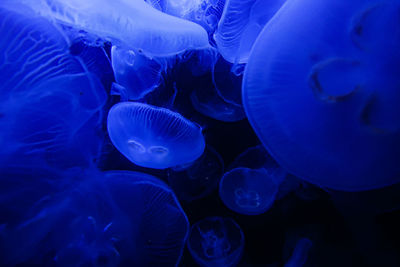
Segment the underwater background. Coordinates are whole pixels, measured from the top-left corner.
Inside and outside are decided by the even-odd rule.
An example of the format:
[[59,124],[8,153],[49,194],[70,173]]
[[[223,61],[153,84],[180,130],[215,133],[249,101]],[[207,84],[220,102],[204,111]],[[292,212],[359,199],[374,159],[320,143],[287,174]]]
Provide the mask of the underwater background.
[[268,267],[347,266],[400,266],[400,105],[400,0],[392,0],[56,0],[0,0],[0,266],[166,266],[197,267],[264,266]]

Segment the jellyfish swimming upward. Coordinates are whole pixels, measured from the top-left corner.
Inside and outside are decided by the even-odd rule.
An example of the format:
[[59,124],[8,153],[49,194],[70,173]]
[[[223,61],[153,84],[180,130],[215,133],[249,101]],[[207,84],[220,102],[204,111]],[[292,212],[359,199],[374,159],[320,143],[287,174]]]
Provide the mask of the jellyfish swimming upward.
[[113,106],[110,111],[108,117],[108,132],[112,142],[119,151],[130,160],[137,165],[150,168],[163,169],[192,162],[202,155],[205,147],[204,137],[199,126],[189,121],[179,114],[166,109],[144,104],[132,102],[122,102]]

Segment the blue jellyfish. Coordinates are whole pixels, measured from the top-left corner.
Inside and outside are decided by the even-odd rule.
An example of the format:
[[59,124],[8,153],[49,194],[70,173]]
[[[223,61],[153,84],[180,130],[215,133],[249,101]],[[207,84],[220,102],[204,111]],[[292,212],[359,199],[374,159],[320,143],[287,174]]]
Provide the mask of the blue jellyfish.
[[276,198],[282,178],[274,170],[260,169],[252,169],[240,167],[241,168],[236,168],[224,174],[224,175],[221,179],[219,187],[219,194],[221,199],[228,208],[241,214],[250,215],[257,215],[266,212],[272,205]]
[[0,154],[0,164],[22,164],[34,161],[45,162],[67,167],[81,165],[91,165],[99,155],[103,137],[100,131],[103,114],[102,109],[106,101],[107,97],[103,87],[98,78],[87,70],[87,66],[80,57],[71,55],[69,51],[69,41],[56,26],[45,19],[29,13],[23,15],[0,7],[0,31],[3,37],[0,43],[0,126],[3,130],[0,134],[0,144],[3,148]]
[[162,62],[154,58],[149,58],[139,51],[131,49],[125,49],[114,45],[111,50],[112,65],[114,72],[115,79],[118,85],[114,88],[115,92],[114,93],[121,95],[124,100],[136,100],[142,98],[143,96],[157,88],[161,82],[162,77],[162,73],[165,69]]
[[[290,0],[263,30],[253,48],[245,70],[242,89],[244,107],[249,121],[264,145],[281,166],[291,173],[318,186],[348,191],[358,191],[384,187],[400,181],[400,126],[399,122],[400,110],[396,107],[400,100],[400,92],[396,86],[400,83],[400,63],[399,5],[396,1],[373,3],[366,1],[331,1],[317,2],[310,0],[302,1]],[[307,16],[299,16],[300,10],[311,10]]]
[[107,0],[92,0],[83,2],[76,0],[60,1],[62,0],[21,0],[17,1],[11,0],[4,0],[4,4],[10,8],[21,9],[18,5],[23,2],[25,9],[29,8],[41,15],[58,21],[63,24],[68,25],[95,35],[116,45],[143,50],[147,54],[154,56],[162,56],[173,55],[194,48],[205,48],[209,46],[207,32],[200,26],[192,22],[165,14],[153,8],[142,0],[136,0],[128,1],[120,0],[111,2]]
[[271,1],[255,0],[227,0],[225,4],[224,10],[216,32],[214,36],[218,49],[224,59],[231,63],[247,63],[250,51],[256,39],[266,23],[270,20],[286,1],[287,0],[275,0]]
[[239,225],[232,218],[212,217],[208,217],[193,225],[191,228],[187,243],[190,253],[198,264],[203,267],[216,267],[221,266],[232,267],[237,265],[241,258],[244,246],[244,235]]
[[285,263],[284,267],[301,267],[306,263],[309,251],[314,243],[309,239],[307,238],[302,238],[297,241],[297,242],[293,251],[292,255],[289,260]]
[[195,110],[204,115],[220,121],[229,122],[234,122],[242,120],[246,117],[245,116],[242,106],[237,105],[226,102],[220,97],[216,91],[215,87],[212,85],[210,86],[206,86],[203,88],[197,88],[192,91],[190,98],[193,106]]
[[212,71],[213,79],[213,83],[215,87],[218,94],[225,102],[233,104],[233,105],[242,106],[241,96],[242,74],[237,75],[233,72],[232,65],[227,62],[220,56],[217,61]]
[[[138,172],[116,171],[101,173],[96,170],[88,170],[83,173],[77,169],[66,172],[56,172],[54,177],[42,171],[36,174],[47,175],[36,181],[37,186],[19,190],[27,193],[21,202],[20,195],[10,194],[5,200],[3,193],[0,199],[0,213],[8,215],[0,220],[5,226],[0,236],[0,247],[3,252],[0,261],[1,265],[11,266],[18,265],[95,266],[176,266],[181,257],[189,229],[188,220],[171,189],[164,183],[152,176]],[[11,178],[30,183],[32,172],[7,172],[7,183],[4,178],[0,182],[8,188],[17,187]],[[13,206],[17,205],[18,209],[4,210],[9,204]]]
[[[162,181],[152,176],[143,173],[122,171],[113,171],[105,173],[106,180],[105,185],[113,198],[113,202],[123,214],[122,219],[126,219],[130,222],[129,226],[122,222],[116,224],[115,228],[126,240],[119,240],[117,244],[120,254],[124,256],[121,262],[123,266],[176,266],[180,261],[189,231],[189,222],[176,197],[172,190]],[[123,229],[119,230],[120,224]],[[114,219],[118,220],[118,216]]]
[[191,201],[205,197],[217,188],[224,171],[224,163],[219,153],[210,146],[207,145],[202,156],[189,166],[187,168],[179,169],[170,169],[168,175],[168,180],[169,184],[180,199],[187,201]]
[[194,123],[191,122],[179,114],[167,109],[140,103],[132,102],[122,102],[113,106],[109,112],[107,125],[110,138],[115,147],[126,157],[131,161],[137,165],[150,168],[163,169],[188,163],[194,161],[201,156],[205,147],[205,141],[200,127]]

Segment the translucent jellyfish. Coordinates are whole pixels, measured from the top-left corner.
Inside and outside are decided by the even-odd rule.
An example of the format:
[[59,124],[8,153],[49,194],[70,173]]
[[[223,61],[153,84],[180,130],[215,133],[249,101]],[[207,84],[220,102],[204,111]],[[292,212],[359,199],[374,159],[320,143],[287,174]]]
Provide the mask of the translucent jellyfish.
[[180,199],[187,201],[191,201],[205,197],[217,188],[224,171],[224,163],[220,155],[211,146],[207,146],[202,156],[189,166],[187,168],[179,169],[170,169],[168,175],[168,180],[169,184]]
[[307,238],[300,238],[302,239],[298,240],[294,249],[292,255],[289,260],[285,263],[284,267],[301,267],[306,263],[309,251],[311,248],[313,244],[313,242]]
[[139,51],[131,49],[125,49],[114,45],[111,50],[112,63],[115,79],[118,84],[114,89],[113,93],[121,95],[124,100],[136,100],[141,98],[148,93],[154,90],[161,83],[162,75],[161,75],[165,68],[160,60],[153,58],[149,58]]
[[227,0],[224,9],[221,19],[218,24],[218,28],[214,36],[218,49],[222,56],[230,63],[247,63],[251,49],[256,39],[263,28],[266,24],[275,14],[287,0],[275,0],[271,1],[257,0]]
[[[9,194],[7,201],[0,197],[0,212],[9,216],[0,219],[6,226],[0,237],[0,247],[3,251],[0,263],[7,266],[22,265],[89,266],[176,266],[181,257],[189,230],[188,220],[171,189],[165,184],[153,176],[136,172],[121,172],[117,171],[102,173],[95,170],[89,170],[84,173],[74,171],[57,173],[56,177],[61,175],[61,179],[46,186],[47,179],[37,179],[39,185],[33,190],[24,190],[28,193],[22,204],[18,195]],[[17,204],[17,207],[25,207],[17,210],[11,209],[4,212],[5,204]],[[15,186],[9,178],[7,183],[1,182],[9,188]],[[19,213],[14,220],[3,220],[10,217],[12,213]],[[32,193],[44,193],[41,198]],[[16,181],[22,180],[20,176],[15,175]],[[29,172],[20,174],[25,175],[33,175]],[[27,176],[25,181],[30,182]]]
[[221,199],[228,208],[241,214],[250,215],[257,215],[265,212],[272,206],[278,192],[281,178],[277,176],[273,170],[261,169],[252,169],[239,167],[241,168],[236,168],[224,174],[220,182],[219,193]]
[[203,152],[205,147],[205,141],[200,127],[194,123],[191,122],[179,114],[167,109],[140,103],[132,102],[122,102],[113,106],[109,112],[108,119],[108,132],[111,140],[115,147],[126,157],[134,163],[140,166],[159,169],[163,169],[192,162],[199,158]]
[[[318,186],[350,191],[357,191],[383,187],[400,182],[400,126],[399,122],[400,110],[396,107],[400,100],[400,92],[397,85],[400,81],[399,65],[400,53],[397,47],[400,47],[399,4],[395,1],[373,3],[366,1],[333,1],[316,2],[311,0],[302,1],[290,0],[263,30],[253,48],[244,74],[243,85],[243,103],[248,119],[264,145],[281,166],[289,172]],[[308,16],[300,16],[298,12],[306,9],[310,11]]]
[[218,60],[214,66],[212,71],[213,79],[213,83],[219,96],[226,102],[238,106],[242,106],[241,93],[242,78],[242,74],[237,75],[233,72],[234,70],[232,65],[227,62],[220,56]]
[[3,148],[0,154],[0,164],[22,164],[34,161],[41,161],[67,167],[81,165],[91,165],[99,155],[103,138],[99,131],[102,120],[102,109],[107,97],[102,85],[96,76],[90,73],[80,57],[71,55],[69,51],[69,42],[54,24],[45,19],[29,13],[22,15],[13,11],[0,8],[0,20],[2,40],[0,48],[0,127],[3,129],[0,134],[0,144]]
[[242,107],[240,106],[225,102],[217,93],[215,87],[211,85],[203,88],[196,88],[192,93],[190,98],[193,106],[195,110],[204,115],[220,121],[229,122],[234,122],[239,121],[245,118],[245,115]]
[[241,258],[244,246],[244,236],[242,231],[238,224],[231,218],[213,217],[208,217],[198,222],[192,226],[188,239],[188,247],[191,254],[198,264],[203,267],[213,267],[222,266],[231,267],[237,265]]
[[21,9],[17,4],[21,3],[45,17],[52,18],[62,23],[98,36],[115,44],[123,45],[125,47],[140,49],[153,56],[163,56],[176,54],[188,49],[197,48],[204,48],[209,46],[207,32],[199,25],[161,12],[153,8],[142,0],[120,0],[111,2],[107,0],[93,0],[84,2],[77,0],[70,0],[66,1],[56,0],[20,0],[18,1],[8,0],[3,1],[5,5],[15,9]]

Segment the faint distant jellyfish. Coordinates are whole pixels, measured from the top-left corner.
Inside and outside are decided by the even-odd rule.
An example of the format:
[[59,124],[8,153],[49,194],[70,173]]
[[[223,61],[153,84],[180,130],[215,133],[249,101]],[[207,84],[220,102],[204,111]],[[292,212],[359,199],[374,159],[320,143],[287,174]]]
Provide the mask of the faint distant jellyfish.
[[103,87],[98,78],[90,72],[80,56],[72,56],[69,48],[70,42],[55,24],[43,18],[31,13],[22,14],[0,7],[0,16],[2,39],[0,47],[0,126],[3,130],[0,136],[0,143],[3,148],[0,154],[0,163],[8,158],[16,157],[21,164],[35,161],[39,164],[49,163],[60,167],[83,166],[93,165],[99,155],[103,138],[99,131],[102,119],[102,110],[107,97]]
[[[136,172],[118,171],[105,172],[106,179],[105,183],[110,193],[114,204],[122,213],[116,213],[116,216],[123,216],[115,218],[115,230],[120,232],[121,235],[116,242],[120,245],[121,263],[124,266],[177,266],[182,255],[189,231],[189,222],[174,193],[164,182],[150,175]],[[123,228],[119,229],[120,224]]]
[[307,238],[302,238],[298,240],[294,249],[292,255],[289,260],[285,263],[284,267],[302,267],[306,263],[309,251],[311,248],[313,244],[313,242]]
[[1,5],[10,8],[18,10],[18,6],[15,2],[23,3],[28,8],[45,17],[52,18],[62,23],[98,36],[105,40],[110,41],[114,44],[124,44],[124,46],[143,50],[146,54],[154,56],[167,56],[176,54],[184,51],[188,49],[199,49],[209,47],[207,33],[201,26],[186,20],[171,16],[153,8],[142,0],[134,0],[130,1],[122,0],[113,1],[103,0],[86,1],[70,0],[66,1],[56,0],[47,1],[25,0],[16,1],[10,0],[4,0]]
[[188,247],[191,254],[198,264],[203,267],[213,267],[222,266],[231,267],[237,265],[241,258],[244,245],[244,236],[242,231],[235,221],[229,218],[215,217],[208,217],[198,222],[192,226],[188,239]]
[[[384,1],[377,3],[359,0],[350,2],[330,0],[322,2],[289,0],[260,34],[252,50],[244,75],[242,88],[244,108],[250,123],[266,148],[282,167],[294,175],[318,186],[340,190],[353,191],[367,190],[384,187],[400,181],[400,135],[399,110],[400,92],[397,85],[400,81],[400,46],[399,3],[395,1]],[[310,10],[308,17],[299,15],[299,10]],[[340,20],[332,19],[340,16]]]
[[193,106],[195,110],[204,115],[220,121],[229,122],[234,122],[239,121],[245,118],[245,115],[242,107],[240,106],[225,102],[218,94],[214,86],[211,85],[204,88],[196,88],[192,93],[190,97]]
[[224,170],[224,164],[220,155],[211,146],[206,146],[203,155],[192,164],[186,168],[180,169],[170,169],[168,175],[168,181],[170,185],[179,198],[186,201],[190,201],[202,198],[208,195],[218,187],[219,181],[223,174]]
[[167,109],[140,103],[132,102],[122,102],[113,106],[109,112],[108,119],[108,132],[111,140],[114,145],[124,156],[137,165],[150,168],[163,169],[192,162],[201,156],[205,147],[205,141],[199,126],[191,122],[179,114]]
[[272,170],[268,171],[265,169],[249,169],[240,167],[225,173],[220,182],[219,191],[220,198],[228,208],[241,214],[250,215],[257,215],[266,212],[272,205],[275,199],[279,189],[280,177],[275,177],[275,174]]
[[139,52],[131,49],[125,49],[114,45],[111,50],[112,65],[116,82],[118,84],[114,89],[114,93],[121,95],[121,98],[125,100],[136,100],[141,98],[148,93],[154,90],[160,83],[162,78],[161,76],[163,69],[162,63],[154,58],[150,58]]
[[224,10],[216,32],[214,36],[218,49],[224,59],[231,63],[247,63],[251,49],[257,37],[265,25],[275,14],[287,0],[275,0],[271,1],[257,0],[227,0],[225,4]]

